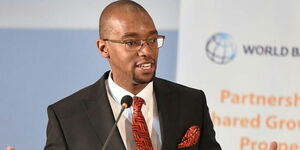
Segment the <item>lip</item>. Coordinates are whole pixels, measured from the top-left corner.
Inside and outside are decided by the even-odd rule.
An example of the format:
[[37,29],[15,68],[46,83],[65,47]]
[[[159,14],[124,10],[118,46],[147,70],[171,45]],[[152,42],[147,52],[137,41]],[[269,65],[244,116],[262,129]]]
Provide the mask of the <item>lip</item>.
[[151,63],[149,64],[154,64],[154,61],[139,61],[141,62],[137,62],[136,65],[136,66],[140,66],[141,65]]
[[138,62],[135,67],[136,67],[137,70],[143,73],[150,73],[154,72],[155,68],[155,63],[147,61],[148,62]]

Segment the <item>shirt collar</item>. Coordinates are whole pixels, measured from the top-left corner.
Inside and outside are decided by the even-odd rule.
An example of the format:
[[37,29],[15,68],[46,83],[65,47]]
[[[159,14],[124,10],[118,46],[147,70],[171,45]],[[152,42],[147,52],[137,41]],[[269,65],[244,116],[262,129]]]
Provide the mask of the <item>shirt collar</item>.
[[135,95],[124,89],[115,83],[112,79],[111,71],[108,78],[108,89],[111,95],[115,101],[119,104],[121,103],[121,101],[122,97],[126,95],[130,95],[131,97],[136,96],[143,98],[145,101],[145,103],[146,105],[148,101],[149,103],[149,100],[153,99],[153,81],[149,82],[146,87],[136,95]]

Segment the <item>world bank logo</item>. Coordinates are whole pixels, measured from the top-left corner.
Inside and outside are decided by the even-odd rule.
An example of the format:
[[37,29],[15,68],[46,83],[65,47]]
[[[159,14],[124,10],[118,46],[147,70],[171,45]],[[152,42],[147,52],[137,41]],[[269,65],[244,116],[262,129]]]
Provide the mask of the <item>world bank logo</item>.
[[206,53],[209,59],[214,62],[218,64],[226,64],[230,62],[235,58],[237,51],[236,45],[235,44],[232,38],[229,34],[225,33],[216,33],[218,34],[214,34],[208,41],[206,45]]

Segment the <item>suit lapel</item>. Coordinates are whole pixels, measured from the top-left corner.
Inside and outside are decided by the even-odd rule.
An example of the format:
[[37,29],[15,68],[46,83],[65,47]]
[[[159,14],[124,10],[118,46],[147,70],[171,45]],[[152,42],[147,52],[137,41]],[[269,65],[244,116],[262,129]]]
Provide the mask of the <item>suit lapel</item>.
[[162,140],[162,148],[160,149],[176,149],[177,144],[180,140],[180,136],[178,130],[179,128],[180,130],[179,123],[180,122],[179,115],[179,111],[181,110],[176,110],[180,104],[177,102],[178,97],[176,97],[176,93],[173,93],[170,89],[173,87],[168,87],[167,84],[164,84],[165,81],[161,81],[160,79],[155,78],[154,81],[154,89],[156,97],[157,105],[161,130]]
[[[180,133],[175,131],[181,128],[178,123],[180,120],[178,116],[180,110],[176,110],[180,104],[177,100],[176,93],[174,93],[169,89],[173,88],[162,82],[166,82],[156,78],[154,80],[154,90],[156,97],[158,111],[160,124],[161,128],[162,142],[162,149],[176,149],[177,144],[180,140],[181,135],[177,135]],[[107,137],[115,121],[111,107],[108,99],[105,85],[105,81],[109,75],[107,71],[102,78],[98,81],[92,85],[89,96],[83,103],[87,113],[87,115],[102,145],[104,144]],[[117,129],[113,135],[111,140],[107,148],[109,150],[125,150],[125,147],[118,129]]]
[[[108,135],[115,121],[113,114],[107,95],[105,84],[105,80],[106,80],[108,76],[108,72],[106,72],[101,78],[101,79],[94,84],[92,86],[90,92],[89,97],[87,100],[83,101],[83,104],[86,110],[87,114],[88,117],[102,144],[101,145],[103,146]],[[115,149],[121,150],[125,149],[123,142],[118,129],[114,132],[114,133],[107,147],[108,150],[117,150]]]

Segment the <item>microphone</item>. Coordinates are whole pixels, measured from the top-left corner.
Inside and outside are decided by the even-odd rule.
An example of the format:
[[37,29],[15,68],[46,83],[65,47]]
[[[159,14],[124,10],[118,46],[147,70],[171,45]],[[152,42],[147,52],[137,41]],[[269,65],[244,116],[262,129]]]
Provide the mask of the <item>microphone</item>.
[[131,107],[132,103],[133,100],[131,96],[127,95],[126,95],[122,97],[121,102],[121,110],[111,130],[110,131],[110,132],[101,150],[105,150],[114,132],[118,122],[122,114],[125,109]]

